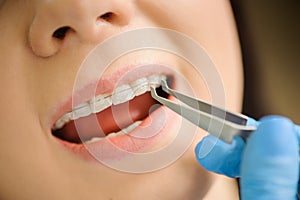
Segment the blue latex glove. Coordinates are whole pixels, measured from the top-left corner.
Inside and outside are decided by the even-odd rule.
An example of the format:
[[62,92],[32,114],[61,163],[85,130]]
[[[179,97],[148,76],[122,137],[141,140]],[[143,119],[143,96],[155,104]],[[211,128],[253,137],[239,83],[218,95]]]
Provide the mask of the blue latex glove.
[[204,138],[197,146],[195,151],[198,162],[206,169],[213,172],[226,175],[230,177],[240,177],[240,182],[241,196],[242,200],[264,199],[269,200],[291,200],[297,199],[297,192],[299,177],[299,137],[300,129],[294,125],[291,121],[285,118],[277,116],[270,116],[262,119],[258,122],[251,120],[249,125],[255,125],[259,128],[251,134],[246,143],[239,137],[235,137],[232,144],[225,143],[215,137],[210,135]]

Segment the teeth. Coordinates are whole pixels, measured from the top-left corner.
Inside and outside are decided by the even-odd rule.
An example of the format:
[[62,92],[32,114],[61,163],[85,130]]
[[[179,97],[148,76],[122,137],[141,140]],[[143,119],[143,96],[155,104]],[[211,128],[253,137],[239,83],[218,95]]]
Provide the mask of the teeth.
[[149,87],[148,80],[145,76],[145,78],[142,78],[137,80],[132,83],[131,82],[131,86],[136,97],[137,96],[141,95],[143,94],[148,91],[149,91]]
[[94,137],[89,140],[84,143],[90,143],[102,140],[103,138],[98,137]]
[[95,114],[96,113],[100,112],[100,111],[104,110],[112,105],[112,101],[111,97],[106,95],[106,98],[104,95],[100,95],[98,96],[93,98],[90,102],[90,104],[91,112]]
[[85,117],[91,114],[92,113],[90,107],[88,103],[83,103],[85,104],[82,104],[75,108],[72,112],[71,116],[71,120],[75,120],[81,117]]
[[149,86],[157,88],[158,87],[161,85],[161,81],[164,80],[165,80],[165,76],[163,75],[152,75],[148,77],[148,80]]
[[117,105],[128,101],[134,98],[135,96],[135,95],[132,88],[131,89],[130,85],[129,85],[125,84],[127,85],[123,85],[115,89],[115,90],[112,96],[112,101],[113,105]]
[[121,130],[122,132],[126,134],[132,131],[139,126],[142,122],[143,121],[138,121],[134,122],[133,124],[131,124],[127,127]]
[[71,113],[68,113],[66,114],[61,118],[57,121],[55,125],[57,129],[59,129],[63,127],[64,125],[65,124],[71,120]]
[[58,129],[62,128],[65,124],[66,123],[69,121],[65,122],[63,120],[59,119],[55,124],[53,130],[55,127],[55,130]]
[[70,112],[61,117],[54,125],[52,129],[55,130],[62,128],[65,124],[72,120],[75,120],[84,117],[88,116],[93,113],[94,114],[98,113],[113,105],[117,105],[128,101],[132,99],[136,96],[138,96],[150,91],[150,87],[154,87],[156,88],[160,86],[162,80],[166,80],[166,75],[152,75],[150,76],[141,78],[129,84],[127,84],[117,87],[113,93],[114,94],[102,94],[92,98],[89,102],[80,105],[75,108]]
[[142,122],[143,121],[137,121],[127,127],[123,129],[116,133],[111,133],[107,136],[105,137],[94,137],[90,139],[91,140],[84,142],[86,143],[90,143],[102,140],[104,138],[110,138],[126,134],[132,131],[139,126]]

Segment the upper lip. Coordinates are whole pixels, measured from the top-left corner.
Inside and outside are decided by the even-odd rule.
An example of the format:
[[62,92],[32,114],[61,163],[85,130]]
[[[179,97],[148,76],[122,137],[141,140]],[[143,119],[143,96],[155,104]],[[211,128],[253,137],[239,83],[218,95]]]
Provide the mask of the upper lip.
[[[163,74],[169,76],[174,76],[174,71],[169,67],[165,65],[157,64],[148,64],[136,66],[132,65],[125,67],[119,69],[110,74],[100,77],[99,80],[93,80],[86,84],[82,86],[77,86],[73,90],[71,94],[67,95],[67,100],[59,102],[57,106],[55,107],[54,112],[50,120],[49,128],[50,130],[55,122],[62,116],[80,104],[89,101],[93,97],[101,94],[108,93],[112,93],[115,87],[119,85],[125,84],[143,77],[149,76],[153,74]],[[123,76],[128,73],[131,76]],[[79,87],[81,89],[75,89]]]

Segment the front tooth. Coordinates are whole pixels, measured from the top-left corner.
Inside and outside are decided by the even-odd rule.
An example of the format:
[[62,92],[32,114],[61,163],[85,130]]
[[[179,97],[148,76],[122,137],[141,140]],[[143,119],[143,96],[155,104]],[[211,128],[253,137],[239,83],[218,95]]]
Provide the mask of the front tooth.
[[118,131],[120,132],[115,133],[114,138],[116,136],[120,136],[126,134],[123,130]]
[[98,137],[94,137],[89,140],[84,143],[88,143],[86,144],[90,143],[102,140],[103,138]]
[[126,133],[126,134],[130,132],[139,126],[142,122],[143,121],[137,121],[135,122],[124,129],[122,129],[122,132]]
[[[117,136],[117,133],[113,133],[115,132],[111,133],[110,134],[105,137],[108,138],[109,138]],[[119,133],[119,132],[118,131],[118,133]]]
[[111,133],[110,134],[106,136],[106,138],[110,138],[126,134],[130,132],[140,125],[142,122],[143,121],[137,121],[127,127],[121,130],[116,133],[115,132]]
[[116,88],[116,89],[112,96],[112,103],[113,105],[117,105],[128,101],[134,98],[135,96],[135,95],[130,85],[126,84]]
[[141,78],[135,81],[130,84],[134,92],[135,96],[138,96],[143,94],[148,91],[149,91],[149,87],[148,80],[145,76],[144,78]]
[[161,81],[167,78],[166,77],[165,75],[152,75],[148,77],[148,81],[150,86],[155,87],[155,88],[160,86],[161,85]]
[[77,107],[72,111],[71,118],[73,120],[75,120],[81,117],[84,117],[90,115],[91,113],[90,105],[88,103],[84,103],[86,104],[83,104]]
[[107,97],[107,95],[106,95],[105,99],[103,95],[100,95],[96,97],[91,100],[90,103],[91,112],[94,113],[94,114],[104,110],[112,105],[112,101],[111,97]]
[[116,132],[110,133],[110,134],[105,137],[107,138],[112,138],[118,136],[124,135],[126,133],[122,130],[119,131],[115,133]]

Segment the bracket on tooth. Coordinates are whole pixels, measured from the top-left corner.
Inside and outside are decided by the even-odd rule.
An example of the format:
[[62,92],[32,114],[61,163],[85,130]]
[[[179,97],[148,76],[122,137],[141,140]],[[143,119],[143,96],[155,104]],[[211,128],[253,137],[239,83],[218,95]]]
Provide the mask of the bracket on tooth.
[[153,75],[146,77],[141,78],[129,84],[127,84],[117,87],[112,94],[99,95],[91,99],[88,103],[84,103],[80,105],[75,108],[70,112],[61,117],[53,126],[52,130],[56,130],[61,128],[67,123],[72,120],[80,119],[78,118],[85,117],[93,113],[98,113],[113,105],[117,105],[128,101],[147,92],[149,92],[151,87],[157,88],[157,87],[161,86],[161,81],[167,79],[166,75],[159,74],[157,75]]
[[91,114],[91,112],[90,105],[87,103],[83,103],[85,104],[81,104],[78,108],[77,106],[71,113],[71,120],[75,120],[81,117],[85,117]]
[[148,79],[145,77],[143,78],[141,78],[135,81],[130,84],[135,94],[135,96],[139,96],[147,92],[149,89]]
[[96,100],[96,98],[90,101],[90,106],[91,112],[95,114],[104,110],[112,105],[112,100],[110,96],[106,96],[105,98],[97,98]]
[[123,103],[124,103],[134,98],[135,96],[134,92],[131,86],[127,84],[121,86],[116,88],[112,96],[112,103],[113,105],[117,105]]

